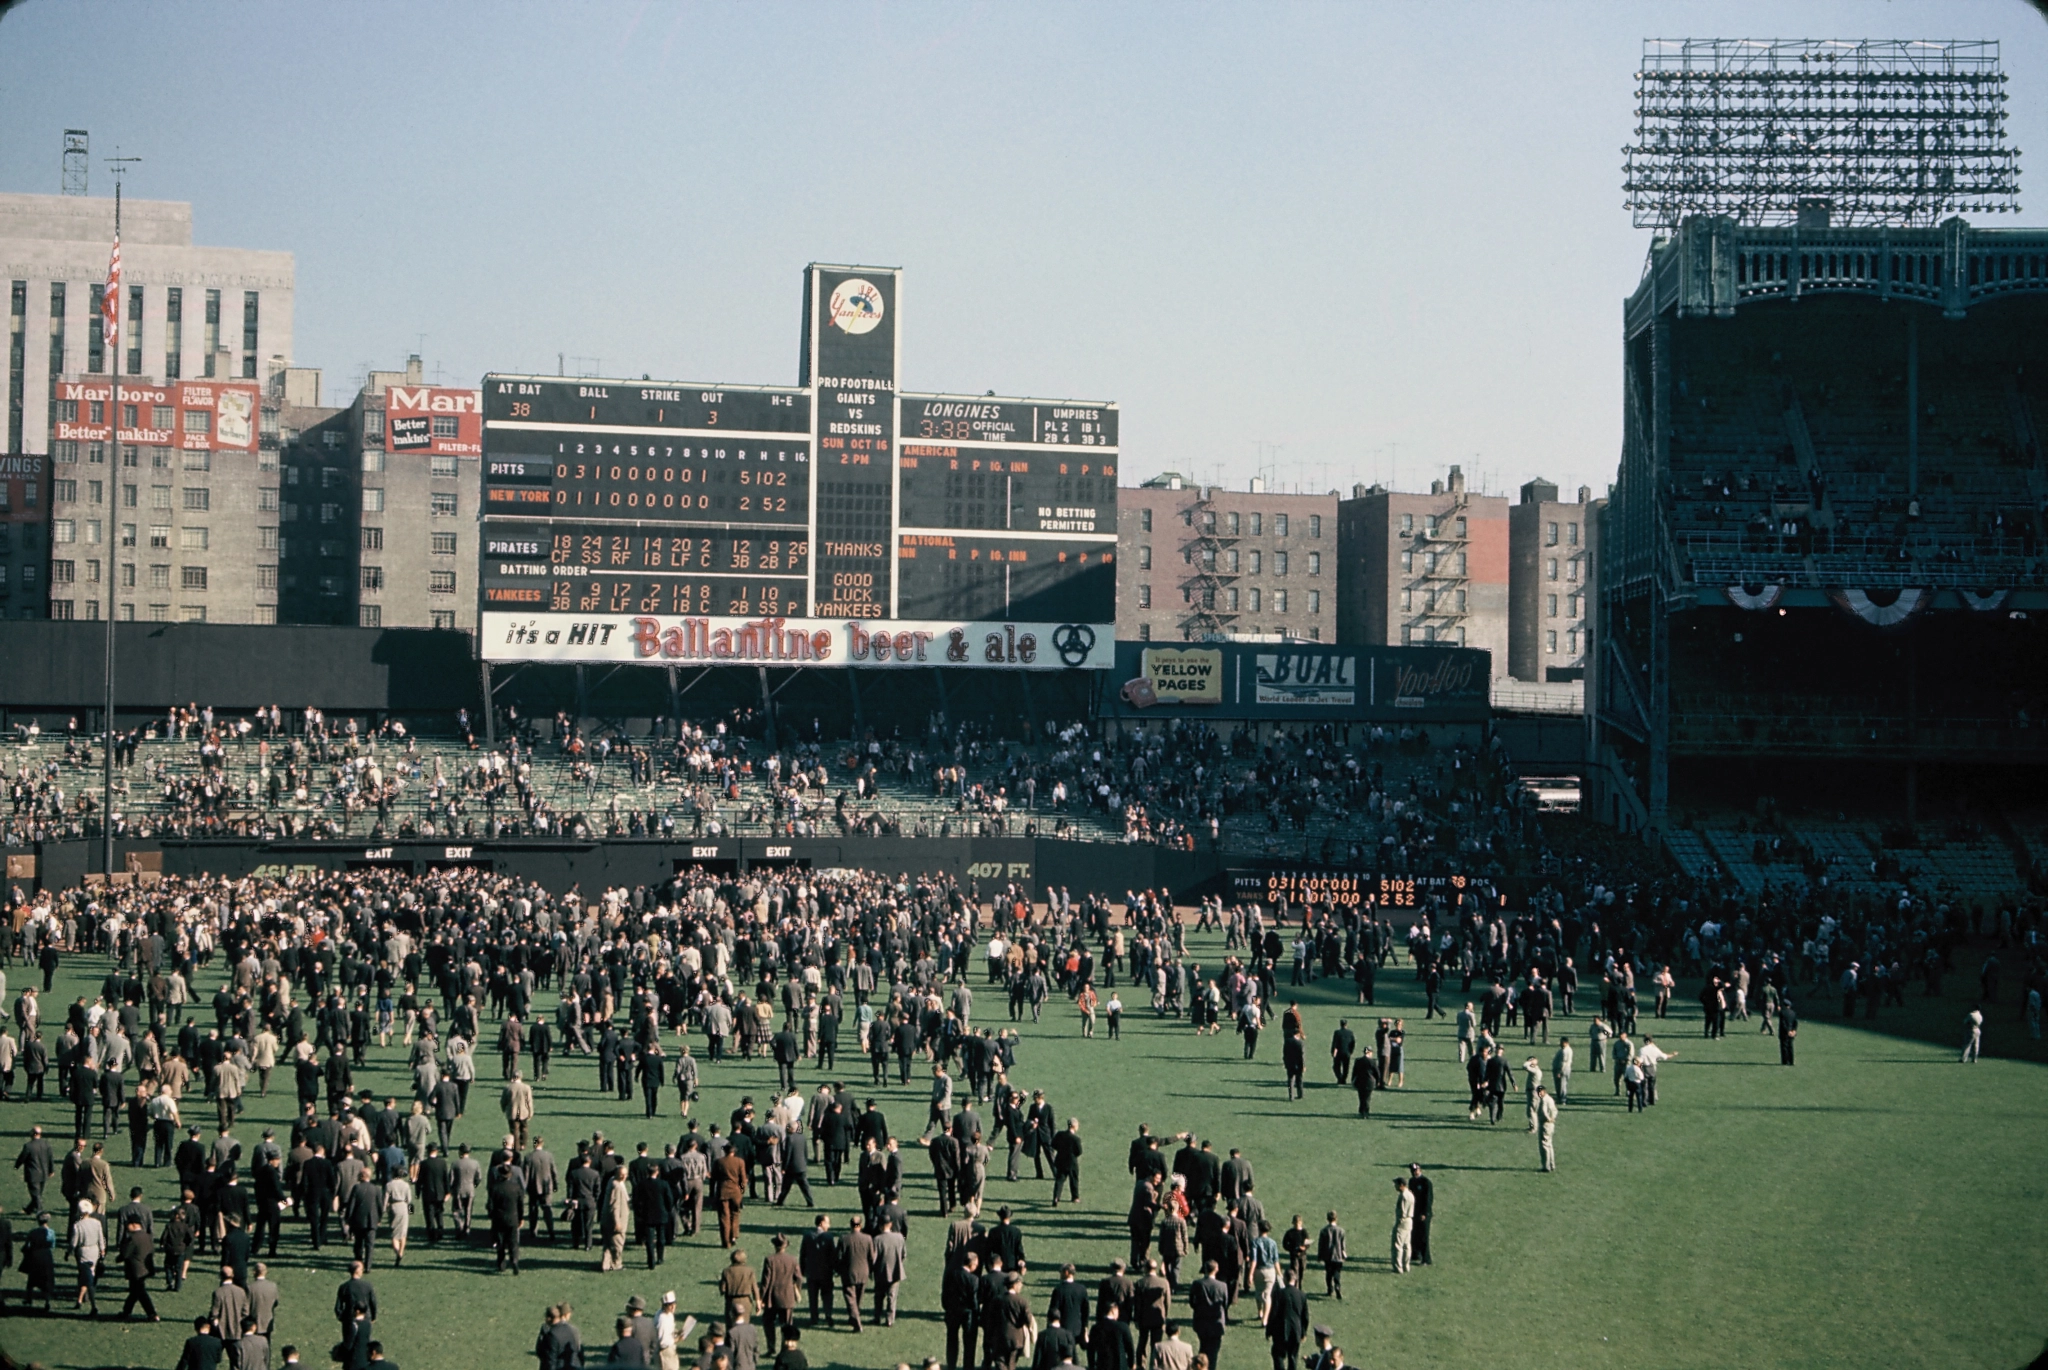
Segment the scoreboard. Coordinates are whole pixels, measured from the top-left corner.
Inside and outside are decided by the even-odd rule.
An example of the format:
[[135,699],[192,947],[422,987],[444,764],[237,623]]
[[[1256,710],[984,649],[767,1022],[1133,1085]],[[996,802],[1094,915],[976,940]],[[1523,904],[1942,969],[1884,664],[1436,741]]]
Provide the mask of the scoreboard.
[[890,269],[813,266],[807,270],[802,383],[778,387],[494,374],[485,376],[481,620],[485,659],[991,666],[1032,669],[1108,668],[1113,655],[1118,409],[1109,403],[899,392],[895,375],[900,273]]

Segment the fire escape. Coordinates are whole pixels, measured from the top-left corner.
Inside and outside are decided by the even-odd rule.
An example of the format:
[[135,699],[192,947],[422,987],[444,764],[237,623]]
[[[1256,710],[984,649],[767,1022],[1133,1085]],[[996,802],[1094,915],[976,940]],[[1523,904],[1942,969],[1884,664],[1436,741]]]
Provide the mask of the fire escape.
[[1452,503],[1444,512],[1427,516],[1419,531],[1403,539],[1403,555],[1411,560],[1403,587],[1405,638],[1411,642],[1462,642],[1468,613],[1469,589],[1467,558],[1468,499],[1462,488],[1452,491]]
[[1219,531],[1220,517],[1214,506],[1209,487],[1198,487],[1196,500],[1181,512],[1189,532],[1180,546],[1188,573],[1180,583],[1185,609],[1178,623],[1184,640],[1200,641],[1227,635],[1238,616],[1234,585],[1238,577],[1237,533]]

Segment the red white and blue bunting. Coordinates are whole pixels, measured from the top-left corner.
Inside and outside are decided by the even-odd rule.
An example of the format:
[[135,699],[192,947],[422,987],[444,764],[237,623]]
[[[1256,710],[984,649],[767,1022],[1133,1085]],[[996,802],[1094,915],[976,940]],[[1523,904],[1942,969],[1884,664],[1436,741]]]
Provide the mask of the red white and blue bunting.
[[1866,622],[1878,627],[1890,627],[1901,623],[1926,606],[1932,597],[1931,592],[1918,588],[1866,590],[1846,588],[1831,591],[1830,596],[1836,604]]
[[1785,587],[1781,584],[1731,585],[1726,588],[1726,594],[1732,604],[1739,608],[1756,611],[1768,610],[1776,606],[1783,595]]

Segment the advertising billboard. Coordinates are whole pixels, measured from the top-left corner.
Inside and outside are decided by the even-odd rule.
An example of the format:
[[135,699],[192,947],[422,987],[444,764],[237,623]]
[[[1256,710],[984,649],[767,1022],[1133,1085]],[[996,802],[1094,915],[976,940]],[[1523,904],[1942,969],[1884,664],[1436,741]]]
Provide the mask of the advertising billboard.
[[386,445],[392,452],[421,452],[433,455],[481,456],[483,423],[481,391],[471,389],[391,385],[386,390]]
[[59,381],[54,388],[59,415],[51,434],[52,441],[114,442],[139,446],[172,447],[188,450],[256,450],[258,433],[258,389],[257,385],[211,381],[152,383],[109,378],[86,381]]
[[1269,720],[1476,721],[1489,716],[1489,653],[1479,649],[1424,646],[1352,646],[1307,642],[1261,643],[1221,642],[1178,648],[1122,640],[1116,644],[1116,688],[1105,694],[1104,715],[1133,719],[1187,715],[1224,719]]

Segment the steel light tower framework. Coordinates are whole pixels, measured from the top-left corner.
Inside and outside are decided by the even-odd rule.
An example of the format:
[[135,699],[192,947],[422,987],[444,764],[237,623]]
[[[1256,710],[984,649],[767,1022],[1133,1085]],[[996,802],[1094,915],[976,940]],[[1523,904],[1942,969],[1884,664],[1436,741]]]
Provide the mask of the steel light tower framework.
[[2005,145],[2006,90],[1996,41],[1652,39],[1644,43],[1634,143],[1624,149],[1626,203],[1637,227],[1672,228],[1691,215],[1727,216],[1747,225],[1796,223],[1803,203],[1825,202],[1833,225],[1928,226],[1953,213],[2010,213],[2018,210],[2018,150]]

